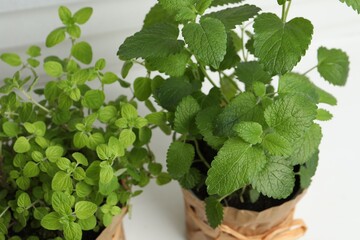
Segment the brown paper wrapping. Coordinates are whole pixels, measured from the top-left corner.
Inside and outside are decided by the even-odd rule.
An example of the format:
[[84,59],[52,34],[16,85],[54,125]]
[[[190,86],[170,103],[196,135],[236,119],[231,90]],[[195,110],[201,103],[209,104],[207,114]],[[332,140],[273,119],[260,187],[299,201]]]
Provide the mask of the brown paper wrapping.
[[183,190],[185,205],[186,216],[187,236],[187,240],[294,240],[299,238],[305,234],[306,230],[306,226],[302,220],[294,220],[293,217],[295,206],[303,196],[305,192],[300,195],[295,199],[287,202],[279,206],[275,207],[259,212],[245,210],[241,210],[230,207],[224,207],[224,217],[222,225],[215,229],[212,229],[207,223],[206,215],[203,201],[199,200],[191,191]]
[[96,240],[125,240],[125,236],[123,226],[122,221],[127,212],[127,208],[123,208],[121,214],[117,216],[114,216],[111,224],[101,232],[101,233],[97,238]]

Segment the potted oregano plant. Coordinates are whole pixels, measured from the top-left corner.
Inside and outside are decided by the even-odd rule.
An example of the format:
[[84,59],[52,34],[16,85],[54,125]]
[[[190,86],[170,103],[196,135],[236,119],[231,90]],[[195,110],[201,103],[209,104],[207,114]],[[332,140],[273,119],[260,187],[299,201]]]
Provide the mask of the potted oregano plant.
[[[152,130],[146,119],[138,115],[136,102],[133,97],[127,98],[125,88],[132,87],[114,73],[105,70],[106,59],[98,59],[93,65],[92,48],[88,42],[80,40],[81,32],[80,26],[88,21],[93,11],[89,6],[72,13],[67,7],[61,6],[58,12],[63,25],[51,32],[46,39],[46,47],[54,47],[68,38],[71,46],[65,57],[46,56],[41,64],[41,49],[37,46],[28,47],[25,58],[13,53],[0,53],[0,60],[17,69],[14,74],[3,79],[0,90],[1,119],[0,132],[0,239],[18,240],[55,239],[77,240],[86,239],[124,239],[121,220],[129,208],[131,198],[141,194],[141,188],[147,185],[151,178],[157,177],[160,184],[170,180],[167,174],[161,172],[162,166],[155,162],[154,156],[149,147]],[[114,89],[120,89],[117,99],[106,99],[106,89],[110,86]],[[48,77],[40,77],[39,73],[43,67]]]
[[[322,78],[334,85],[345,86],[349,69],[348,56],[342,50],[323,47],[318,48],[318,65],[305,73],[298,73],[294,68],[308,49],[313,35],[313,27],[310,21],[301,17],[287,19],[292,0],[277,0],[282,16],[264,12],[255,5],[243,4],[241,0],[159,0],[145,17],[143,28],[132,36],[128,37],[119,48],[118,55],[126,67],[135,62],[145,66],[148,75],[140,81],[151,88],[153,98],[164,110],[152,114],[162,126],[167,120],[173,131],[173,140],[167,152],[167,167],[169,173],[184,189],[187,217],[188,239],[281,239],[295,239],[304,234],[306,227],[300,220],[293,220],[293,212],[296,204],[310,184],[318,163],[319,146],[322,136],[319,121],[331,120],[332,116],[328,110],[320,108],[319,104],[337,105],[336,97],[318,87],[306,76],[308,72],[317,69]],[[356,1],[342,0],[359,12],[360,8]]]

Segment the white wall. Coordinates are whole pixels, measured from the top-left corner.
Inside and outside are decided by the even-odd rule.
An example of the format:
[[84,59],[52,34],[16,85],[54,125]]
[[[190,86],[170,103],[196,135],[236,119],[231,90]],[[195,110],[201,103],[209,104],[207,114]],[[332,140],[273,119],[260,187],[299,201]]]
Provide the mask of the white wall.
[[[309,226],[309,231],[304,240],[328,240],[357,239],[359,221],[357,216],[360,212],[360,196],[359,179],[360,159],[358,154],[360,130],[359,126],[360,116],[359,100],[360,80],[360,17],[353,10],[336,0],[294,0],[289,18],[299,15],[306,17],[313,21],[315,32],[312,43],[307,56],[297,68],[299,72],[303,72],[316,64],[316,51],[319,46],[324,46],[334,48],[341,48],[348,52],[351,60],[351,71],[347,86],[343,88],[336,88],[325,83],[315,71],[310,74],[316,83],[334,93],[338,98],[338,106],[331,109],[335,116],[333,120],[322,124],[324,137],[321,147],[320,164],[315,180],[309,190],[307,195],[299,205],[297,215],[305,220]],[[141,25],[145,13],[155,0],[52,0],[0,0],[0,52],[11,51],[20,53],[25,51],[26,47],[32,44],[43,44],[46,34],[60,24],[57,18],[57,6],[65,4],[74,10],[84,6],[92,6],[94,10],[94,15],[90,22],[83,28],[84,37],[93,45],[95,56],[104,57],[109,60],[113,69],[119,71],[121,65],[115,54],[119,45],[127,35],[136,31]],[[125,226],[128,240],[148,239],[153,240],[184,240],[184,226],[183,205],[179,187],[175,182],[171,184],[161,188],[151,184],[144,194],[133,200],[134,208],[131,220],[126,219]],[[154,141],[154,148],[160,160],[164,161],[168,141],[158,133],[158,139]],[[259,4],[265,10],[273,10],[280,12],[275,0],[267,1],[250,0],[246,2]],[[0,62],[0,72],[2,76],[11,72]],[[60,45],[56,52],[62,54],[66,45]],[[135,76],[134,71],[130,78]]]

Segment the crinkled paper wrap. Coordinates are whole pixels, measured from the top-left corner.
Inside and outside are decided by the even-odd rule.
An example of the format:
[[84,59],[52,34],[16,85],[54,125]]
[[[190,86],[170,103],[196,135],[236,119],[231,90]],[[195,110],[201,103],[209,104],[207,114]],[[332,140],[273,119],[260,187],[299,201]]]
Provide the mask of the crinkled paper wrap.
[[96,240],[125,240],[125,236],[123,226],[122,221],[127,212],[127,208],[123,208],[121,214],[117,216],[114,216],[112,222],[108,227],[103,230]]
[[305,192],[300,195],[295,199],[287,202],[279,206],[275,207],[259,212],[245,210],[241,210],[230,207],[224,207],[224,217],[222,225],[215,229],[212,229],[207,223],[206,215],[203,201],[199,200],[192,192],[183,189],[186,213],[187,239],[190,240],[293,240],[298,239],[306,233],[306,226],[302,220],[294,220],[293,217],[295,206],[303,196]]

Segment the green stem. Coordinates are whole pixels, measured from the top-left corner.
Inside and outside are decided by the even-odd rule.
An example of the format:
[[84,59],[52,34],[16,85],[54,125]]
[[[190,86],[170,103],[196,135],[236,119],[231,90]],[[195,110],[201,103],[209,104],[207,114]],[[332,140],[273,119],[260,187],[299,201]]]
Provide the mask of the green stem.
[[205,68],[199,63],[200,68],[203,73],[205,76],[214,87],[218,87],[217,86],[215,83],[208,74]]
[[306,75],[310,72],[318,67],[318,65],[317,65],[313,67],[307,71],[302,74],[302,75]]
[[204,164],[207,168],[210,168],[211,167],[207,161],[206,160],[201,151],[199,147],[198,141],[195,139],[194,141],[196,149],[196,151],[200,159]]
[[28,99],[29,100],[37,106],[43,110],[48,113],[50,113],[50,110],[40,104],[34,100],[31,96],[32,95],[30,95],[25,91],[23,89],[19,89]]
[[[288,3],[287,7],[285,11],[283,22],[285,23],[289,12],[292,1],[290,0],[288,2]],[[285,5],[286,4],[282,5],[285,6]]]
[[8,207],[4,209],[4,210],[0,215],[0,220],[2,216],[3,218],[3,215],[10,209],[9,205]]
[[244,39],[245,35],[245,27],[241,27],[241,31],[242,45],[242,52],[241,50],[243,57],[244,61],[247,62],[247,53],[246,55],[245,50],[246,48]]
[[285,16],[286,8],[286,1],[282,6],[282,13],[281,20],[284,22],[286,22]]

